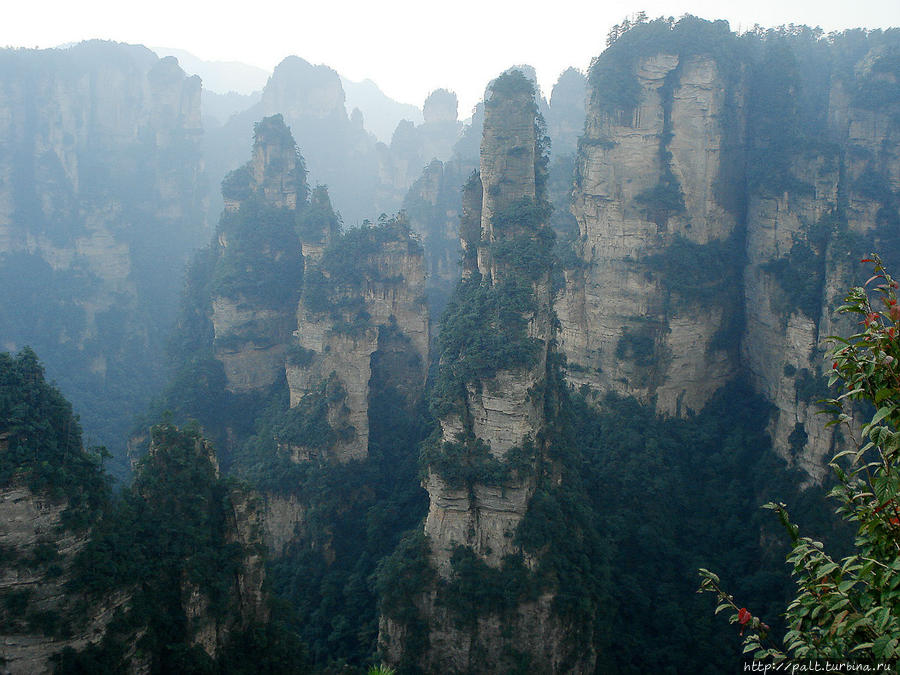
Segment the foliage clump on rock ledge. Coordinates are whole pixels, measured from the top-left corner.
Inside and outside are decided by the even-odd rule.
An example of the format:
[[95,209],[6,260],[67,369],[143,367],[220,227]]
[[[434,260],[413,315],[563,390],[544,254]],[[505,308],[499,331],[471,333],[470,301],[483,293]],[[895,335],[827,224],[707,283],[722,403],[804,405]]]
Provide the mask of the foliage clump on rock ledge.
[[360,227],[348,230],[335,238],[325,251],[320,261],[310,269],[304,282],[302,298],[305,309],[316,314],[329,313],[332,319],[345,321],[349,326],[344,326],[345,332],[350,332],[351,324],[358,323],[357,329],[368,327],[370,318],[364,310],[363,296],[369,283],[403,283],[403,277],[386,277],[383,273],[381,259],[391,246],[405,246],[409,254],[421,253],[421,245],[414,237],[405,214],[401,213],[390,219],[383,215],[376,225],[366,222]]
[[[110,504],[87,546],[76,556],[67,591],[84,596],[90,604],[104,601],[112,591],[130,596],[128,604],[117,611],[102,640],[78,652],[69,648],[58,657],[56,673],[127,672],[134,657],[132,643],[137,647],[136,657],[146,659],[153,672],[249,672],[248,655],[255,655],[253,666],[263,672],[305,673],[303,649],[295,635],[284,629],[276,620],[266,621],[243,613],[237,587],[244,560],[252,545],[239,542],[232,529],[236,501],[249,503],[254,499],[247,488],[233,480],[219,478],[211,445],[202,436],[196,423],[179,428],[167,422],[151,428],[151,452],[138,463],[134,483]],[[200,620],[210,622],[227,637],[218,656],[211,656],[197,644],[186,609],[186,596],[194,592],[204,605]]]
[[433,411],[439,417],[455,410],[462,398],[462,387],[471,382],[488,379],[500,371],[532,365],[538,354],[538,341],[527,336],[527,315],[534,312],[535,302],[530,283],[512,275],[495,285],[477,273],[461,281],[442,318],[438,349],[442,355],[439,374],[431,398]]

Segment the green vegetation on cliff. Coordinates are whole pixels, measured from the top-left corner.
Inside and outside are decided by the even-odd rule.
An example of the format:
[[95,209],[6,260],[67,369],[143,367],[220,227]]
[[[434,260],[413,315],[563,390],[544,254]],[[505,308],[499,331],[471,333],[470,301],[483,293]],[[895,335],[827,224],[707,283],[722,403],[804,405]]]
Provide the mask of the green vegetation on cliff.
[[333,319],[346,321],[345,331],[352,333],[363,329],[368,326],[369,317],[362,308],[366,284],[372,282],[403,284],[403,277],[387,278],[381,273],[379,256],[392,245],[404,246],[409,254],[421,252],[421,245],[412,237],[410,227],[403,213],[393,218],[381,217],[376,226],[368,223],[336,236],[307,276],[303,286],[302,298],[304,308],[316,314],[329,313]]
[[[59,639],[77,637],[102,607],[112,607],[113,618],[97,641],[77,652],[69,646],[54,657],[55,673],[126,672],[130,663],[147,663],[152,672],[245,673],[249,665],[244,653],[255,654],[253,668],[286,673],[304,673],[302,644],[276,620],[269,620],[268,599],[262,587],[253,588],[253,557],[260,554],[261,541],[241,540],[238,505],[252,513],[255,498],[245,486],[218,477],[213,450],[195,426],[158,425],[151,430],[151,452],[139,462],[133,484],[113,497],[101,462],[106,453],[100,448],[95,456],[83,451],[80,428],[69,404],[56,389],[44,381],[44,372],[33,351],[26,349],[16,357],[0,353],[0,489],[24,485],[40,498],[49,497],[66,505],[60,524],[67,530],[84,531],[85,544],[63,555],[56,542],[69,535],[62,530],[41,532],[27,559],[22,552],[3,550],[0,563],[5,575],[20,574],[23,565],[47,583],[62,583],[66,594],[49,605],[33,603],[35,592],[3,592],[0,625],[4,633],[38,634]],[[199,646],[198,636],[204,626],[210,626],[221,650],[216,658]],[[238,577],[246,576],[245,587],[239,592]]]
[[[130,597],[127,607],[117,611],[102,640],[79,652],[67,648],[57,659],[56,673],[124,672],[134,660],[147,662],[152,672],[243,673],[254,667],[264,672],[303,673],[303,649],[297,638],[276,619],[268,620],[267,598],[262,588],[253,589],[253,572],[247,557],[261,554],[262,542],[242,541],[234,528],[240,528],[236,503],[255,509],[249,489],[230,479],[219,479],[212,446],[202,438],[197,425],[180,428],[164,423],[151,428],[151,451],[139,463],[133,484],[111,503],[84,550],[77,555],[68,591],[86,596],[87,605],[107,601],[111,593],[123,593]],[[213,631],[213,646],[222,648],[215,658],[202,648],[198,638],[205,626]]]
[[[538,558],[538,568],[528,573],[514,555],[499,569],[487,567],[463,548],[454,553],[451,578],[439,582],[428,563],[428,548],[413,536],[379,565],[378,586],[383,614],[407,628],[410,637],[407,668],[428,641],[427,621],[409,599],[428,589],[437,590],[437,602],[448,609],[459,627],[473,626],[477,618],[493,613],[502,617],[513,608],[550,590],[555,594],[554,610],[585,632],[569,639],[597,645],[601,672],[649,672],[673,664],[697,672],[723,672],[741,657],[729,637],[729,629],[707,617],[706,603],[694,593],[693,570],[704,565],[727,570],[742,592],[751,593],[773,617],[789,593],[790,581],[779,563],[785,547],[772,545],[774,528],[757,507],[775,494],[790,500],[808,528],[843,543],[847,533],[834,532],[826,511],[817,505],[823,489],[799,490],[799,480],[773,452],[765,430],[770,408],[745,385],[737,384],[720,393],[700,414],[686,419],[657,419],[650,408],[629,399],[607,398],[598,406],[569,390],[557,375],[545,388],[549,422],[540,439],[542,452],[529,454],[525,467],[540,457],[538,486],[515,538],[524,553]],[[462,485],[505,481],[514,460],[504,463],[483,454],[481,463],[472,452],[423,455],[423,461],[447,479]]]
[[316,448],[318,443],[327,442],[334,432],[324,415],[329,388],[309,394],[292,410],[284,399],[273,405],[259,422],[258,431],[236,460],[236,469],[271,497],[296,500],[303,508],[303,525],[283,551],[271,561],[269,569],[273,592],[281,600],[287,625],[301,637],[316,668],[325,673],[343,667],[354,673],[370,661],[376,649],[379,613],[374,573],[407,532],[419,525],[428,505],[418,480],[417,447],[433,424],[422,404],[411,410],[397,403],[405,398],[385,377],[391,375],[376,369],[370,384],[368,458],[342,464],[328,463],[324,457],[293,463],[284,444],[295,442]]
[[15,357],[5,353],[0,354],[0,489],[20,482],[33,491],[66,500],[67,506],[62,522],[68,527],[83,528],[92,522],[109,496],[109,481],[102,468],[102,461],[107,454],[105,448],[96,448],[86,452],[82,444],[81,427],[71,405],[56,388],[44,380],[44,369],[32,349],[26,348]]
[[[838,312],[856,315],[862,328],[849,338],[831,337],[828,360],[834,360],[828,384],[840,383],[841,395],[825,400],[835,418],[831,424],[846,426],[852,441],[833,457],[829,465],[837,477],[837,485],[828,495],[840,503],[835,512],[856,531],[853,548],[845,558],[830,554],[822,542],[808,536],[800,537],[801,528],[790,519],[785,502],[767,504],[787,531],[791,549],[787,559],[797,586],[784,614],[788,630],[782,639],[760,618],[772,615],[755,604],[752,612],[736,603],[734,597],[724,592],[718,576],[701,567],[701,591],[714,593],[718,600],[717,614],[725,609],[731,612],[730,622],[741,624],[744,648],[754,659],[772,661],[777,667],[788,659],[843,660],[853,657],[864,663],[892,664],[900,654],[900,579],[897,562],[899,520],[897,500],[900,483],[898,471],[900,396],[894,365],[899,354],[896,329],[900,316],[895,282],[876,255],[862,262],[873,263],[873,276],[861,287],[852,288]],[[867,414],[858,438],[854,430],[860,427],[859,402],[873,414]]]
[[535,310],[530,284],[523,279],[510,277],[495,285],[475,274],[460,282],[445,311],[438,340],[441,357],[439,376],[432,393],[432,405],[436,414],[441,416],[455,409],[461,399],[462,389],[467,383],[489,378],[501,370],[533,365],[538,355],[539,345],[527,335],[527,315]]
[[[304,279],[303,241],[321,247],[337,236],[341,221],[332,208],[327,189],[322,186],[307,190],[305,163],[280,115],[262,119],[257,125],[253,161],[233,172],[222,183],[223,194],[235,204],[223,213],[216,236],[211,244],[197,253],[188,268],[178,323],[169,344],[171,375],[167,386],[154,402],[142,426],[159,421],[167,410],[178,423],[196,418],[220,449],[220,460],[226,470],[231,462],[229,432],[243,441],[254,434],[256,421],[279,388],[284,386],[283,379],[273,385],[272,391],[237,393],[230,391],[219,350],[239,350],[246,345],[269,345],[289,339],[289,325],[305,287],[315,288],[321,279],[315,272]],[[280,318],[238,322],[229,333],[216,335],[214,325],[214,303],[224,297],[234,302],[239,311],[275,310],[267,315]]]
[[[695,55],[712,55],[723,67],[739,58],[734,52],[739,38],[730,30],[727,20],[711,22],[687,15],[676,22],[669,18],[660,18],[650,21],[631,23],[612,40],[608,48],[591,62],[588,78],[592,103],[604,112],[625,119],[640,102],[640,87],[635,74],[635,68],[640,58],[660,54],[674,54],[684,57]],[[616,26],[614,32],[621,28]]]
[[237,299],[243,297],[262,307],[279,308],[296,301],[302,281],[303,267],[299,239],[296,234],[295,213],[290,209],[270,206],[255,195],[243,202],[237,213],[225,212],[220,223],[221,238],[226,238],[227,246],[220,251],[209,287],[212,296],[223,296]]

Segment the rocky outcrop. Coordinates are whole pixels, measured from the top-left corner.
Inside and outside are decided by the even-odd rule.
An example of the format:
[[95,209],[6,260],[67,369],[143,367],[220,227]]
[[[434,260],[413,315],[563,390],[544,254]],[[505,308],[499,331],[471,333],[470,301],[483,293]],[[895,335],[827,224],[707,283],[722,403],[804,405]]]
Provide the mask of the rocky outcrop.
[[272,557],[276,558],[284,554],[286,548],[290,543],[299,539],[305,519],[306,508],[295,495],[282,496],[271,494],[265,496],[264,537],[266,549]]
[[[378,177],[375,141],[358,122],[351,119],[345,107],[345,96],[338,73],[324,65],[313,65],[296,56],[289,56],[276,66],[264,89],[259,103],[234,116],[223,126],[209,132],[205,150],[213,194],[221,178],[241,165],[246,154],[246,140],[255,122],[265,117],[281,115],[290,128],[310,167],[310,183],[326,185],[347,225],[355,225],[382,212],[394,212],[400,201],[389,204],[375,204]],[[211,204],[211,211],[217,215],[221,203],[215,198]]]
[[417,125],[406,119],[397,124],[389,145],[378,144],[379,175],[378,204],[400,204],[409,189],[415,191],[414,182],[423,169],[435,161],[446,162],[451,158],[454,146],[462,131],[462,123],[457,120],[457,99],[455,94],[445,89],[438,89],[430,94],[424,104],[424,123]]
[[[413,238],[406,222],[395,220],[375,227],[349,232],[334,241],[318,261],[311,261],[306,270],[306,287],[296,312],[296,330],[285,369],[292,407],[300,405],[305,397],[326,394],[329,400],[327,422],[338,433],[330,446],[314,449],[300,444],[291,448],[294,458],[313,459],[323,453],[331,459],[342,462],[368,456],[368,441],[370,382],[379,371],[382,379],[395,385],[404,400],[396,402],[411,410],[423,395],[429,348],[429,317],[425,299],[425,269],[423,249]],[[319,390],[326,382],[329,393]]]
[[[630,395],[654,404],[660,414],[684,415],[702,408],[716,390],[735,377],[748,375],[756,390],[775,406],[769,429],[778,453],[816,482],[826,474],[825,461],[836,442],[815,402],[827,393],[822,365],[828,335],[853,332],[830,314],[844,291],[857,281],[858,258],[873,250],[892,250],[900,204],[898,121],[872,99],[874,91],[893,91],[898,75],[877,45],[850,67],[835,68],[816,86],[801,79],[791,50],[767,49],[757,62],[741,54],[726,34],[705,53],[666,47],[668,38],[692,29],[686,22],[659,34],[653,49],[615,43],[593,65],[586,123],[577,158],[573,210],[580,232],[574,264],[569,264],[555,306],[561,325],[560,344],[568,359],[568,381],[577,388]],[[814,86],[824,88],[814,103],[800,101],[795,92]],[[636,27],[635,34],[660,27]]]
[[[548,673],[591,672],[592,666],[589,662],[570,662],[567,655],[558,649],[569,637],[554,614],[552,594],[518,605],[515,612],[501,616],[489,614],[479,617],[475,625],[462,627],[456,624],[450,611],[436,602],[434,597],[424,598],[419,609],[445,628],[439,632],[432,631],[429,637],[431,649],[423,662],[424,672],[480,673],[515,672],[515,668],[524,663]],[[390,663],[400,662],[409,634],[408,627],[389,618],[382,616],[379,624],[380,636],[396,636],[395,640],[381,643],[382,655]],[[520,642],[514,646],[505,645],[501,652],[496,641],[499,635],[529,636],[526,643]]]
[[[159,552],[159,578],[143,579],[143,584],[154,586],[172,579],[180,579],[180,607],[185,619],[183,640],[188,644],[199,647],[213,660],[219,659],[233,637],[248,629],[263,627],[269,620],[268,596],[264,589],[266,574],[264,562],[264,506],[260,497],[245,486],[235,484],[226,488],[219,474],[218,460],[211,442],[203,438],[195,428],[180,429],[164,423],[153,428],[148,454],[139,469],[135,484],[136,494],[145,501],[144,516],[155,519],[179,514],[184,520],[179,535],[191,543],[180,548],[180,556],[172,551]],[[222,577],[222,570],[208,569],[197,575],[195,556],[229,551],[233,566],[230,573]],[[146,592],[139,583],[136,589],[140,603],[147,602]],[[149,621],[148,630],[155,630],[152,619],[145,614],[141,617]],[[181,494],[189,482],[194,494]],[[208,582],[220,575],[217,588]]]
[[[826,251],[811,239],[816,224],[830,219],[838,210],[839,165],[820,156],[794,162],[791,174],[811,187],[811,191],[786,191],[779,195],[757,193],[751,197],[748,212],[747,261],[744,286],[746,313],[746,326],[742,341],[742,355],[755,387],[776,407],[770,425],[774,446],[818,481],[825,476],[832,446],[832,430],[824,428],[829,419],[818,413],[817,400],[825,396],[827,388],[822,380],[821,364],[829,331],[823,329],[830,324],[831,303],[840,292],[840,282],[847,278],[847,269],[834,269],[835,263],[844,267],[847,261],[826,261]],[[833,288],[826,298],[821,295],[824,286],[802,299],[787,281],[789,265],[794,265],[822,285],[827,267]]]
[[790,159],[788,188],[776,192],[764,184],[752,190],[748,210],[747,265],[745,280],[747,327],[741,347],[755,386],[776,406],[769,426],[775,445],[786,459],[801,468],[816,482],[828,474],[827,462],[835,449],[836,440],[816,402],[827,394],[825,354],[829,336],[855,333],[849,320],[840,321],[832,312],[850,286],[861,281],[858,259],[876,249],[892,259],[892,230],[900,220],[900,125],[889,113],[852,94],[869,85],[890,86],[897,83],[898,74],[879,66],[881,52],[873,49],[857,66],[856,80],[833,78],[828,97],[827,126],[831,144],[819,144]]
[[[223,364],[229,392],[240,393],[268,390],[283,373],[285,352],[293,325],[291,307],[302,283],[301,243],[295,231],[298,209],[307,205],[308,198],[304,163],[282,118],[274,115],[257,124],[251,161],[230,175],[222,185],[226,208],[217,237],[218,272],[213,291],[210,316],[214,334],[214,356]],[[271,279],[278,271],[287,278]],[[256,221],[264,219],[268,225],[261,228]]]
[[461,545],[473,550],[490,566],[499,568],[505,556],[519,554],[520,548],[515,542],[515,533],[527,510],[528,502],[533,492],[533,482],[518,480],[499,485],[475,484],[472,488],[455,486],[446,482],[437,473],[430,473],[424,484],[431,500],[425,528],[432,544],[433,562],[438,572],[446,579],[452,576],[451,556],[454,546]]
[[243,393],[266,390],[274,384],[282,371],[286,346],[290,332],[290,321],[280,310],[259,309],[252,300],[239,296],[235,298],[217,297],[212,304],[212,317],[216,338],[216,358],[222,363],[230,392]]
[[[634,74],[640,87],[639,101],[631,111],[606,110],[596,94],[591,98],[587,125],[577,161],[575,212],[581,234],[580,251],[584,269],[568,271],[566,288],[556,307],[562,326],[559,340],[571,363],[570,379],[575,385],[632,395],[647,401],[654,397],[658,411],[675,415],[702,408],[711,395],[734,374],[736,364],[727,351],[716,343],[716,336],[728,327],[729,309],[697,304],[688,287],[678,287],[662,274],[667,268],[693,265],[697,261],[671,259],[680,252],[702,247],[728,248],[740,216],[732,211],[716,186],[721,177],[734,175],[742,139],[727,124],[726,105],[734,94],[713,58],[698,56],[682,59],[671,53],[639,58]],[[713,285],[722,279],[706,279],[706,270],[696,269],[699,283]]]
[[263,626],[269,621],[269,608],[267,595],[264,589],[266,574],[264,555],[264,511],[261,505],[260,497],[243,488],[236,487],[229,491],[225,524],[225,542],[241,547],[242,555],[238,569],[229,592],[227,611],[213,611],[211,599],[199,586],[193,583],[184,574],[181,591],[183,608],[187,624],[186,629],[192,645],[198,646],[212,658],[216,660],[233,635],[252,626]]
[[[263,91],[262,104],[264,110],[283,115],[286,119],[299,119],[305,117],[324,119],[346,115],[344,107],[345,96],[340,79],[336,72],[327,66],[321,65],[314,66],[297,56],[289,56],[279,64]],[[303,83],[304,90],[300,89],[297,85]]]
[[74,532],[64,528],[62,515],[68,506],[67,500],[53,497],[45,493],[34,493],[26,485],[14,483],[0,490],[0,548],[3,558],[0,568],[0,629],[4,672],[12,675],[46,673],[53,672],[52,656],[68,647],[78,650],[101,640],[109,623],[117,609],[126,605],[129,599],[128,593],[111,593],[100,602],[91,604],[89,612],[77,611],[78,597],[73,596],[65,586],[71,579],[71,565],[74,558],[85,546],[89,538],[90,531]]
[[[495,217],[520,200],[534,202],[541,197],[538,192],[540,145],[532,87],[516,70],[508,76],[498,79],[486,107],[480,174],[483,193],[480,214],[480,235],[477,246],[478,272],[488,285],[500,285],[510,265],[494,258],[492,245],[515,237],[517,227],[526,228],[543,224],[506,223],[503,230]],[[463,414],[452,413],[441,418],[442,443],[451,443],[470,435],[488,445],[490,455],[502,460],[511,449],[534,439],[543,422],[541,398],[530,393],[545,377],[546,355],[550,338],[548,280],[546,276],[537,278],[530,290],[538,299],[536,309],[528,319],[528,334],[539,342],[540,355],[534,367],[502,369],[491,377],[464,383]],[[474,491],[453,489],[438,477],[430,474],[425,486],[429,490],[430,506],[424,530],[432,545],[432,559],[438,571],[448,575],[452,548],[458,544],[470,546],[481,557],[487,557],[496,565],[511,549],[511,537],[522,517],[533,487],[527,479],[498,488],[491,486],[474,486]]]
[[[411,661],[427,672],[502,672],[511,668],[514,654],[542,672],[552,672],[566,659],[588,669],[593,661],[591,646],[565,644],[566,622],[551,611],[552,592],[537,601],[520,599],[505,611],[481,606],[462,622],[441,594],[461,576],[460,559],[470,555],[473,565],[495,570],[517,559],[530,569],[539,564],[533,553],[524,551],[516,536],[540,478],[535,465],[543,461],[541,433],[545,427],[545,394],[554,333],[549,286],[549,229],[544,189],[545,142],[531,84],[519,71],[509,71],[493,82],[485,107],[480,176],[468,184],[462,228],[468,266],[442,325],[444,348],[436,390],[445,398],[431,402],[440,413],[440,435],[428,441],[425,486],[430,500],[424,528],[427,565],[435,571],[437,581],[409,601],[427,629],[427,646],[415,652],[422,639],[412,639],[415,626],[388,612],[381,619],[379,640],[383,654],[392,662]],[[549,641],[539,644],[524,637],[541,635]],[[494,335],[503,346],[489,346]],[[503,350],[514,343],[512,355]]]
[[[495,231],[494,217],[497,211],[510,207],[515,201],[523,198],[534,199],[537,192],[536,152],[539,152],[535,115],[530,105],[524,104],[521,96],[502,96],[495,91],[491,98],[485,102],[486,111],[481,150],[480,178],[484,192],[481,213],[481,240],[489,243],[501,238],[501,234]],[[498,271],[490,258],[486,245],[479,249],[479,271],[486,276]]]

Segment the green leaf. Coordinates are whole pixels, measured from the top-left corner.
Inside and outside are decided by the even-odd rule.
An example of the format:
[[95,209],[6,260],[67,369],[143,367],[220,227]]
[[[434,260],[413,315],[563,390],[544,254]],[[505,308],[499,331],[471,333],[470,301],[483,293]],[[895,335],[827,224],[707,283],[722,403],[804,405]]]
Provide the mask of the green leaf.
[[845,610],[838,614],[834,621],[830,632],[833,634],[837,629],[845,620],[850,610]]
[[848,605],[850,601],[849,598],[844,598],[835,603],[831,608],[830,606],[830,611],[834,612]]
[[838,564],[830,562],[818,568],[816,578],[820,579],[832,573],[834,570],[838,569]]
[[889,406],[884,406],[877,411],[875,415],[870,422],[870,426],[876,424],[886,417],[892,412],[894,408]]
[[841,400],[864,392],[864,388],[856,388],[839,396],[836,400]]

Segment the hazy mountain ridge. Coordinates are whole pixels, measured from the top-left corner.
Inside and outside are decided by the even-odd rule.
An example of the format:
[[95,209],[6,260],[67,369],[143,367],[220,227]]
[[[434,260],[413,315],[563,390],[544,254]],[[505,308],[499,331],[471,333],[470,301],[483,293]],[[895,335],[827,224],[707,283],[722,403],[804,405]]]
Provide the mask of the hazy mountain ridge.
[[362,112],[367,130],[374,134],[379,141],[389,144],[392,134],[402,120],[407,120],[415,124],[421,124],[423,120],[422,110],[414,105],[395,101],[382,92],[376,83],[369,79],[358,82],[352,81],[342,76],[341,80],[346,96],[346,102],[348,113],[352,113],[353,109],[357,108]]
[[153,51],[161,57],[171,56],[177,58],[183,70],[188,73],[199,76],[203,80],[204,89],[220,94],[236,93],[243,95],[251,94],[262,89],[271,73],[264,69],[244,63],[232,61],[212,61],[202,59],[185,50],[172,48],[152,47]]

